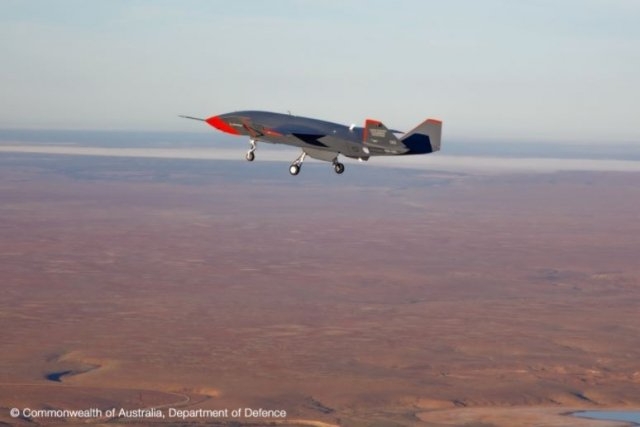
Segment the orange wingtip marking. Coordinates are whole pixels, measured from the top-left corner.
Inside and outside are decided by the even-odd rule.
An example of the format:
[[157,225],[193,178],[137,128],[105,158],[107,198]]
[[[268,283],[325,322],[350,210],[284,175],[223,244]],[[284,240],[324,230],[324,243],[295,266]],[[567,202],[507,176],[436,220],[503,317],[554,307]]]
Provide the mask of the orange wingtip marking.
[[430,118],[425,121],[432,123],[441,124],[442,124],[442,120]]
[[380,125],[383,123],[377,120],[371,119],[366,119],[366,125]]

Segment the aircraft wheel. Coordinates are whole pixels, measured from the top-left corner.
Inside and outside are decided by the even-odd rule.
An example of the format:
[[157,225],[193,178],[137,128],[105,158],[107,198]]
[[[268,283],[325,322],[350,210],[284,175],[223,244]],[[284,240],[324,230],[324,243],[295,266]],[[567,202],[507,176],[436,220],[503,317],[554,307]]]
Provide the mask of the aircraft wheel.
[[255,159],[255,155],[253,151],[250,151],[246,153],[246,160],[251,162],[252,161]]
[[292,175],[298,175],[298,174],[300,171],[300,166],[295,164],[292,164],[289,169],[289,173]]
[[344,164],[338,162],[334,164],[334,169],[337,174],[341,174],[343,173],[345,168],[344,165]]

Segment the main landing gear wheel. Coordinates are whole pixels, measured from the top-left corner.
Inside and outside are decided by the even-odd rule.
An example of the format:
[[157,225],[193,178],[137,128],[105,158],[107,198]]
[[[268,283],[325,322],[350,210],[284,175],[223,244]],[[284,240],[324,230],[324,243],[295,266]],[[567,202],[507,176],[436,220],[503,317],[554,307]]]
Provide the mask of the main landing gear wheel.
[[301,166],[296,164],[292,164],[291,166],[290,164],[289,173],[292,175],[297,175],[300,171]]
[[300,171],[302,165],[307,154],[303,151],[297,159],[291,164],[289,169],[289,173],[294,176],[297,175]]
[[254,152],[250,150],[250,151],[247,152],[245,158],[246,156],[246,160],[250,162],[254,161],[255,157],[255,156]]
[[337,162],[332,166],[334,166],[334,170],[337,174],[341,174],[343,173],[345,168],[343,163]]

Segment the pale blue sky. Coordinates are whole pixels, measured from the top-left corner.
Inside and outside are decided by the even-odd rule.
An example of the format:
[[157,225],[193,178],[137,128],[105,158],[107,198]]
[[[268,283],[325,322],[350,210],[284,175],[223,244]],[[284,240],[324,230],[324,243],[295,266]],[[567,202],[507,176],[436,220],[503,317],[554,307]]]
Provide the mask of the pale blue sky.
[[205,116],[241,109],[284,111],[346,123],[361,123],[368,117],[380,119],[392,128],[407,129],[429,115],[445,121],[445,137],[459,138],[604,142],[640,142],[640,0],[501,0],[397,1],[331,0],[215,1],[193,0],[158,1],[126,0],[0,0],[0,127],[8,128],[204,130],[196,123],[176,118],[177,113]]

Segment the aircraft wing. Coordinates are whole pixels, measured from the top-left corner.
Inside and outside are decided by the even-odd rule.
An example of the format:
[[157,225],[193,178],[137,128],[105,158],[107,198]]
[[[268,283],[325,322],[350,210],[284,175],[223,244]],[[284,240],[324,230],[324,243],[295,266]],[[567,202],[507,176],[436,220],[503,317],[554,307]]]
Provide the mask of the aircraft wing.
[[275,126],[266,126],[247,120],[242,120],[242,129],[249,135],[254,138],[269,137],[276,140],[281,138],[292,137],[299,139],[300,141],[314,145],[322,145],[316,141],[326,135],[311,127],[293,124],[286,124]]
[[354,143],[353,136],[358,139],[362,133],[362,128],[354,130],[354,135],[347,135],[334,134],[326,130],[298,124],[285,124],[269,128],[270,134],[266,134],[267,139],[273,141],[301,147],[312,157],[327,161],[325,157],[329,156],[333,159],[339,152],[348,157],[365,159],[369,157],[368,153],[362,144]]
[[328,148],[329,144],[320,141],[328,135],[319,129],[301,124],[296,124],[286,123],[274,126],[268,127],[248,122],[244,127],[249,132],[251,136],[256,138],[265,137],[276,142],[281,142],[290,144],[296,140],[300,142],[299,146],[310,145],[322,148]]

